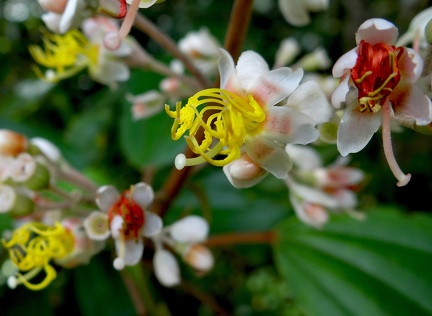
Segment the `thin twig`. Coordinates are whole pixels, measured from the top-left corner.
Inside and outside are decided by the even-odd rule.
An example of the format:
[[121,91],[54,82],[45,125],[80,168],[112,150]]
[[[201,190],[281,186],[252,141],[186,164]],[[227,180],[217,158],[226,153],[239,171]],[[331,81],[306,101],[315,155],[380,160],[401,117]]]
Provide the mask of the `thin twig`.
[[271,244],[275,242],[276,238],[276,234],[272,231],[267,231],[265,232],[261,232],[239,233],[232,233],[212,236],[204,243],[209,247],[216,247],[229,245],[248,244]]
[[158,29],[157,26],[143,15],[138,13],[135,19],[135,27],[141,31],[145,33],[175,57],[181,61],[189,72],[197,79],[199,83],[201,88],[206,88],[210,86],[206,79],[203,75],[193,64],[190,59],[179,50],[175,42],[169,37]]

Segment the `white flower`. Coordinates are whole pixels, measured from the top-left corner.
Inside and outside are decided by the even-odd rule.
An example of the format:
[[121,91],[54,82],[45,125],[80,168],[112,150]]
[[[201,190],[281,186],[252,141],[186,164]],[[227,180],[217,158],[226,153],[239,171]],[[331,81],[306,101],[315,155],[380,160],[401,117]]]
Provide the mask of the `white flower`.
[[328,0],[278,0],[279,8],[286,21],[291,24],[295,26],[302,26],[306,25],[310,23],[310,19],[309,12],[315,12],[324,10],[328,8],[329,2]]
[[181,280],[180,277],[180,271],[177,260],[174,255],[170,252],[164,249],[157,249],[154,256],[153,260],[153,264],[155,275],[159,282],[163,285],[167,287],[171,287],[179,284]]

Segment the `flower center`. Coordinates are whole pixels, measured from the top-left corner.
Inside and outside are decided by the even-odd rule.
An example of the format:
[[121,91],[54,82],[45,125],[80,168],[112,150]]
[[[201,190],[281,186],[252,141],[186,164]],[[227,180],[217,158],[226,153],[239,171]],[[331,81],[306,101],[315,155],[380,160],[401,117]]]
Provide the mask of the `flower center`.
[[404,49],[403,47],[397,47],[388,45],[384,43],[380,43],[372,45],[362,40],[358,47],[358,57],[355,65],[351,70],[351,76],[355,85],[358,89],[358,98],[360,105],[360,112],[369,111],[374,113],[380,110],[387,97],[393,90],[400,81],[400,75],[398,67],[398,63]]
[[91,44],[85,36],[79,31],[75,29],[63,35],[44,33],[44,50],[38,46],[30,46],[29,50],[35,61],[41,65],[50,69],[45,75],[36,67],[35,70],[39,77],[50,82],[55,82],[72,76],[88,66],[97,64],[99,57],[99,48],[96,44]]
[[[255,100],[251,94],[246,97],[239,96],[229,91],[216,88],[202,90],[188,99],[188,103],[183,107],[181,107],[181,102],[176,103],[176,111],[170,111],[168,105],[164,106],[168,115],[175,119],[172,128],[172,138],[175,140],[179,139],[186,131],[189,131],[189,135],[185,137],[189,147],[195,153],[201,156],[197,158],[186,159],[184,164],[189,166],[198,164],[206,161],[216,166],[223,166],[239,158],[241,153],[240,148],[244,143],[246,136],[252,136],[260,132],[266,117],[265,112]],[[204,132],[204,139],[201,141],[197,141],[196,134],[202,128]],[[214,159],[218,155],[226,156],[221,159]]]
[[[72,252],[74,245],[74,239],[70,232],[63,227],[60,223],[56,223],[54,228],[41,223],[35,222],[30,222],[22,226],[14,231],[9,241],[2,240],[2,244],[9,252],[10,259],[19,270],[27,273],[23,275],[20,273],[17,274],[18,280],[13,279],[14,286],[22,282],[28,288],[34,290],[39,290],[45,288],[56,276],[55,270],[48,262],[53,259],[60,259]],[[38,274],[43,268],[47,276],[38,284],[31,283],[28,281]]]
[[110,223],[116,215],[120,215],[123,219],[123,235],[127,238],[125,239],[132,238],[137,239],[140,234],[139,233],[143,226],[145,221],[144,212],[142,208],[131,198],[131,194],[129,190],[123,193],[117,203],[112,206],[108,213]]

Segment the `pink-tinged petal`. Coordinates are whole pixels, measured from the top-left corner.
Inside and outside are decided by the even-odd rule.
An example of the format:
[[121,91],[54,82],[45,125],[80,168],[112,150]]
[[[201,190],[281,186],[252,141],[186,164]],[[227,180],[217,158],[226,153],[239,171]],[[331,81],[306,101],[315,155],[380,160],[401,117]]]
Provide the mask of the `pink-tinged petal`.
[[332,116],[333,112],[331,107],[329,104],[325,95],[322,91],[320,87],[316,82],[311,80],[303,83],[289,96],[287,103],[288,106],[296,109],[307,115],[313,119],[317,124],[321,124],[329,121]]
[[284,67],[266,73],[262,75],[249,86],[250,90],[247,90],[262,107],[268,107],[274,105],[288,96],[297,88],[303,76],[303,69],[291,70],[290,68]]
[[392,45],[396,42],[398,35],[398,30],[394,24],[386,20],[379,18],[373,18],[375,19],[370,19],[361,24],[355,35],[357,45],[363,40],[373,45],[379,43],[386,43]]
[[358,56],[357,51],[357,47],[355,47],[340,57],[336,62],[333,67],[332,72],[333,77],[338,78],[342,77],[344,74],[349,73],[350,69],[354,67],[356,63]]
[[273,141],[266,139],[263,137],[257,137],[252,140],[248,142],[246,142],[245,147],[246,152],[251,159],[252,160],[266,170],[271,173],[277,178],[282,179],[287,177],[288,173],[292,166],[292,162],[290,158],[284,149],[278,144]]
[[332,192],[332,195],[336,200],[338,204],[338,208],[347,209],[352,209],[356,207],[358,203],[357,200],[355,193],[349,190],[341,189]]
[[280,11],[287,22],[295,26],[302,26],[306,25],[310,23],[310,17],[308,12],[305,6],[304,0],[279,0],[278,2]]
[[399,70],[404,79],[408,79],[411,82],[416,82],[420,77],[422,73],[423,69],[423,60],[420,55],[410,48],[405,48],[403,53],[398,63]]
[[331,97],[331,101],[334,107],[336,108],[340,108],[342,104],[346,102],[346,98],[348,93],[350,90],[349,81],[351,76],[347,75],[339,84],[335,90],[334,91]]
[[153,213],[146,211],[145,212],[145,221],[143,229],[143,236],[146,237],[150,237],[155,235],[159,233],[163,227],[163,223],[161,218],[157,215]]
[[238,59],[236,69],[239,80],[243,90],[246,91],[250,91],[250,86],[253,81],[263,74],[269,72],[269,68],[266,62],[260,55],[253,51],[244,51]]
[[285,145],[288,143],[305,145],[314,141],[319,138],[319,131],[315,128],[316,122],[310,117],[295,109],[290,108],[286,106],[274,106],[268,110],[265,123],[263,135],[267,138]]
[[314,174],[317,179],[319,187],[334,188],[349,187],[357,184],[361,182],[364,178],[364,174],[361,170],[354,168],[342,166],[336,166],[328,168],[319,168],[314,171]]
[[299,197],[294,193],[290,193],[290,200],[296,214],[299,219],[306,224],[312,226],[316,228],[320,228],[327,222],[329,217],[327,211],[321,205],[312,203],[304,200]]
[[153,201],[154,197],[154,192],[152,188],[152,187],[145,183],[141,182],[133,186],[132,194],[131,198],[143,209],[147,208]]
[[373,135],[378,129],[380,126],[382,121],[381,116],[381,112],[374,113],[368,111],[360,112],[357,100],[353,100],[349,105],[345,111],[340,123],[338,131],[337,143],[337,147],[341,155],[345,156],[349,154],[358,152],[364,148],[370,140]]
[[430,99],[423,93],[421,89],[414,85],[400,82],[396,88],[392,93],[390,99],[394,113],[395,119],[402,124],[407,125],[411,125],[415,122],[416,125],[426,125],[430,123],[432,118],[432,105]]
[[291,192],[293,192],[299,199],[307,201],[311,203],[321,205],[333,209],[338,208],[338,203],[336,199],[332,196],[319,189],[294,182],[289,177],[287,182],[286,181]]
[[262,181],[269,173],[255,163],[248,157],[246,153],[243,153],[240,158],[225,166],[223,168],[224,173],[228,179],[231,184],[236,188],[248,188],[253,186]]
[[120,194],[116,188],[112,186],[108,185],[99,188],[97,192],[96,203],[101,211],[106,212],[108,212],[111,207],[116,203],[118,202],[120,198]]
[[312,148],[308,146],[288,144],[285,149],[291,158],[295,166],[303,170],[313,170],[322,166],[322,161],[320,155]]
[[241,86],[235,67],[234,62],[231,56],[228,52],[223,49],[219,49],[220,57],[218,61],[218,65],[220,76],[220,88],[242,95],[244,95],[244,92]]

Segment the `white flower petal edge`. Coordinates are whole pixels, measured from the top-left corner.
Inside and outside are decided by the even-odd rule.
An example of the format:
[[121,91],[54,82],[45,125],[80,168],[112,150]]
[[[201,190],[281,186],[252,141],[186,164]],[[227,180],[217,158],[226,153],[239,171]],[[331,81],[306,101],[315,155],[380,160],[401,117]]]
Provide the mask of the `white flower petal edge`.
[[337,142],[337,147],[341,155],[345,156],[349,154],[358,152],[364,148],[370,140],[373,135],[378,129],[380,126],[382,121],[381,112],[376,113],[366,112],[361,113],[357,110],[359,106],[358,101],[355,100],[349,104],[342,117],[338,131]]
[[244,93],[239,80],[235,67],[234,62],[231,56],[228,52],[223,49],[219,49],[220,57],[218,61],[218,65],[220,76],[220,88],[228,90],[240,95],[244,95]]
[[303,170],[313,170],[318,168],[322,166],[322,162],[321,158],[317,152],[313,149],[307,146],[299,145],[288,144],[285,149],[291,158],[295,166]]
[[333,105],[336,109],[341,107],[343,103],[347,102],[346,97],[347,99],[347,95],[350,90],[349,81],[351,76],[347,75],[345,77],[339,84],[334,91],[331,97],[331,101]]
[[120,194],[116,188],[110,185],[106,185],[99,188],[97,192],[96,204],[97,204],[100,210],[104,212],[108,212],[111,207],[121,198]]
[[254,162],[262,167],[269,172],[273,174],[276,178],[283,179],[287,177],[288,173],[292,166],[292,162],[291,159],[283,148],[278,144],[261,136],[262,137],[255,137],[253,141],[245,143],[245,150],[248,155]]
[[265,73],[269,72],[269,68],[266,62],[260,55],[253,51],[244,51],[240,56],[237,62],[236,69],[238,77],[240,81],[241,86],[244,91],[250,91],[250,86],[252,82]]
[[145,212],[145,221],[143,229],[143,236],[146,237],[150,237],[156,235],[162,230],[163,224],[162,219],[157,215],[153,213],[146,211]]
[[170,228],[170,233],[173,239],[179,242],[190,243],[198,243],[202,242],[206,240],[209,232],[209,226],[207,221],[203,218],[199,216],[194,215],[190,215],[183,218],[173,224]]
[[171,287],[176,285],[180,283],[180,269],[178,263],[176,259],[172,253],[164,249],[157,249],[153,259],[153,264],[155,275],[159,282],[163,285],[167,287]]
[[306,25],[310,23],[310,17],[308,12],[305,7],[304,0],[279,0],[278,2],[280,10],[283,16],[287,22],[295,26],[302,26]]
[[152,188],[152,187],[145,183],[141,182],[134,185],[132,192],[132,196],[131,198],[143,209],[147,208],[153,201],[154,197],[154,192]]
[[338,78],[342,77],[345,73],[350,71],[350,69],[354,67],[356,63],[358,55],[357,52],[357,47],[355,47],[340,57],[336,62],[333,67],[332,71],[333,77]]
[[386,20],[378,18],[366,20],[359,28],[355,35],[357,45],[363,40],[364,40],[372,45],[379,43],[386,43],[392,45],[396,42],[398,35],[398,30],[396,26],[390,22]]

